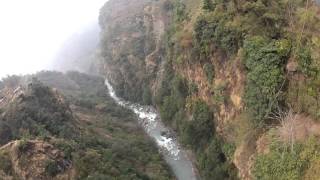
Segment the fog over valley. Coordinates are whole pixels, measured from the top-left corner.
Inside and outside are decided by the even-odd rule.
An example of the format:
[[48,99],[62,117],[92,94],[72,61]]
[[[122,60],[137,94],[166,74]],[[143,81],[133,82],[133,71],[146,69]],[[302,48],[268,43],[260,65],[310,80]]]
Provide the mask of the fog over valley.
[[[56,61],[59,55],[61,58],[61,53],[71,39],[93,29],[98,32],[98,20],[99,10],[107,0],[82,0],[84,1],[70,0],[66,1],[62,0],[57,0],[53,1],[47,0],[32,0],[28,1],[20,0],[0,1],[0,40],[0,46],[1,50],[0,55],[0,78],[8,75],[33,73],[45,69],[52,69],[52,65],[58,64],[52,61]],[[95,34],[93,39],[97,39],[98,34]]]

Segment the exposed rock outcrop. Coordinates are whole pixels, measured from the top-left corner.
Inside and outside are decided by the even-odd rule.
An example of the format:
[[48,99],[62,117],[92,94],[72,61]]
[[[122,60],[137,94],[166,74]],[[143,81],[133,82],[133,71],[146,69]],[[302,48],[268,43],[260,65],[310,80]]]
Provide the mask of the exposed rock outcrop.
[[0,148],[0,153],[2,164],[7,164],[6,169],[0,169],[0,174],[2,179],[7,180],[17,178],[23,180],[48,180],[46,179],[64,180],[73,179],[74,174],[74,170],[72,166],[72,162],[70,160],[66,159],[64,153],[56,148],[52,145],[48,143],[41,141],[22,141],[13,141],[1,147]]
[[154,75],[158,72],[160,64],[162,60],[161,45],[164,33],[168,25],[170,13],[165,10],[164,5],[164,1],[140,0],[124,0],[120,1],[116,0],[109,0],[101,10],[100,21],[100,25],[102,29],[101,38],[101,51],[104,66],[102,67],[101,71],[109,77],[109,79],[119,94],[124,98],[136,101],[141,101],[143,94],[151,88],[155,81]]

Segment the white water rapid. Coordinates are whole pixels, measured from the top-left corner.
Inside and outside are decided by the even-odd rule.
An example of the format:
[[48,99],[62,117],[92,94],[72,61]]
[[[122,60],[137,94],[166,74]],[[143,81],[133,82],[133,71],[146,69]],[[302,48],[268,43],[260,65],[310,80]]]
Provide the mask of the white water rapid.
[[118,97],[117,96],[113,88],[110,83],[106,79],[105,83],[108,89],[109,95],[120,105],[133,111],[139,118],[139,122],[149,136],[153,138],[156,142],[159,148],[165,159],[170,166],[172,170],[175,174],[178,180],[196,180],[198,179],[194,170],[193,165],[191,161],[188,157],[187,154],[181,147],[174,136],[167,127],[166,128],[159,117],[159,115],[156,110],[152,107],[148,106],[144,106],[137,104],[125,101]]

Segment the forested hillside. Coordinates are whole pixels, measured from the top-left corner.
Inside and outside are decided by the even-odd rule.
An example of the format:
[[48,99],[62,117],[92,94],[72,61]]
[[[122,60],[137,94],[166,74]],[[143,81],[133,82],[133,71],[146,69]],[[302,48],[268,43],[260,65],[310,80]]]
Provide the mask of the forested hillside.
[[181,142],[195,154],[197,166],[203,179],[318,179],[320,175],[317,171],[320,160],[319,148],[320,108],[320,9],[314,0],[153,0],[109,0],[100,12],[101,39],[100,46],[103,65],[99,71],[108,77],[119,95],[128,100],[154,105],[160,112],[162,120],[176,131]]
[[137,122],[136,117],[133,113],[117,105],[108,95],[103,78],[74,72],[69,72],[65,74],[57,72],[41,72],[31,76],[11,76],[1,81],[0,98],[0,179],[33,179],[37,180],[58,179],[163,179],[173,179],[171,172],[154,144],[147,136]]

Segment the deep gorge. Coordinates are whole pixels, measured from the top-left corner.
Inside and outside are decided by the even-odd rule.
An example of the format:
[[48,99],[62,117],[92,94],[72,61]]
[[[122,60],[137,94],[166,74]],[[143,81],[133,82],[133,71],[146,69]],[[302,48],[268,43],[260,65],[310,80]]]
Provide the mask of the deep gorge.
[[80,35],[76,35],[71,38],[72,43],[66,43],[57,57],[58,71],[43,71],[28,75],[13,75],[0,80],[0,180],[20,179],[25,180],[67,179],[154,180],[216,180],[256,179],[271,180],[319,180],[320,154],[320,9],[317,0],[108,0],[100,10],[99,21],[100,30],[98,46],[97,26]]
[[[312,137],[318,134],[310,131],[301,135],[287,129],[291,127],[296,132],[304,131],[299,124],[308,123],[314,124],[307,128],[317,126],[319,103],[318,73],[319,45],[318,41],[319,9],[315,1],[301,0],[294,1],[234,0],[221,1],[217,0],[171,0],[155,1],[147,0],[136,2],[124,1],[110,1],[101,9],[100,24],[102,30],[101,45],[102,67],[99,71],[108,77],[118,96],[131,101],[156,107],[164,124],[175,131],[181,144],[195,154],[197,167],[202,179],[300,179],[316,177],[318,175],[310,175],[308,169],[313,163],[305,158],[300,165],[293,152],[302,153],[317,146]],[[295,164],[293,169],[287,169],[285,173],[279,170],[288,168],[288,163]],[[280,153],[285,153],[287,159],[276,160]],[[273,143],[279,139],[283,144],[282,149]],[[310,141],[315,143],[312,148],[305,143]],[[275,167],[280,172],[271,172]],[[302,147],[301,151],[296,148]]]

